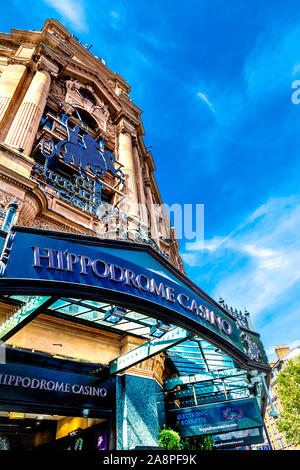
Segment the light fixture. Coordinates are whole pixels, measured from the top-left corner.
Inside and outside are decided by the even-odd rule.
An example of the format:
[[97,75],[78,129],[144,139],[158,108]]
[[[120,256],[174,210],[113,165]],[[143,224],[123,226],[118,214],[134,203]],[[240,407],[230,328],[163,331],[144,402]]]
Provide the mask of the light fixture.
[[125,308],[117,306],[113,306],[111,309],[106,312],[103,319],[108,322],[114,324],[116,324],[126,316],[127,311]]
[[163,321],[156,321],[156,324],[151,327],[150,330],[150,336],[152,336],[158,338],[162,337],[166,332],[170,330],[171,326],[170,324],[162,322]]
[[256,383],[252,384],[247,386],[249,387],[247,387],[251,395],[256,396],[258,395],[258,391],[257,388]]
[[10,412],[9,415],[9,419],[25,419],[25,413],[17,412]]

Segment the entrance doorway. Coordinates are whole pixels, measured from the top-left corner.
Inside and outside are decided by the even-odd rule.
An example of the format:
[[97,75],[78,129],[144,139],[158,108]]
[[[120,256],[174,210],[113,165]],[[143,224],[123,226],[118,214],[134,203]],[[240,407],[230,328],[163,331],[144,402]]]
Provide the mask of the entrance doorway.
[[76,450],[81,451],[100,450],[107,450],[111,447],[109,431],[109,421],[104,419],[94,418],[74,417],[33,413],[27,413],[8,411],[0,411],[0,450],[22,451],[25,450]]

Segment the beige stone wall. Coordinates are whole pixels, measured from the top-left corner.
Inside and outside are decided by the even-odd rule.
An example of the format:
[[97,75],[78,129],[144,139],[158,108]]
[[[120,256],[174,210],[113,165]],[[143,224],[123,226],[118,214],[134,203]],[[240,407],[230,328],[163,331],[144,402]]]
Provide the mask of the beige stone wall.
[[[104,139],[107,145],[116,155],[120,166],[126,177],[126,188],[113,182],[106,186],[116,192],[111,201],[128,214],[128,229],[135,229],[141,226],[145,232],[149,232],[163,251],[169,253],[171,262],[178,268],[182,268],[177,247],[174,243],[169,244],[160,239],[158,235],[162,230],[154,204],[162,203],[153,178],[154,165],[151,153],[147,151],[143,142],[144,131],[140,116],[141,110],[135,106],[129,98],[130,87],[119,75],[112,72],[68,34],[63,26],[54,20],[47,20],[41,32],[33,31],[24,31],[17,33],[18,41],[15,45],[7,44],[8,35],[0,34],[0,44],[6,45],[6,53],[0,60],[2,73],[0,77],[0,164],[15,172],[15,180],[6,194],[14,194],[19,183],[19,174],[31,180],[34,161],[32,153],[35,147],[40,120],[46,105],[65,101],[90,115],[98,125],[97,135]],[[102,234],[106,229],[96,218],[70,205],[64,204],[51,187],[42,185],[40,180],[39,185],[46,197],[46,202],[38,189],[34,190],[36,200],[40,199],[39,209],[33,218],[24,216],[24,210],[20,207],[19,212],[23,212],[17,223],[34,226],[42,220],[44,225],[53,223],[58,229],[70,226],[70,230],[80,233]],[[82,88],[94,96],[93,103],[80,94]],[[70,104],[60,108],[60,113],[70,111]],[[50,44],[50,48],[44,45],[45,33]],[[71,60],[63,55],[67,52],[72,56]]]
[[[41,315],[24,327],[6,342],[11,346],[33,350],[52,354],[53,356],[80,361],[108,365],[110,361],[129,351],[134,349],[145,342],[145,340],[124,334],[119,335],[101,330],[52,317]],[[164,355],[160,354],[129,369],[125,372],[131,374],[154,378],[161,384],[164,367]],[[16,310],[15,306],[10,309],[3,304],[0,304],[0,324],[11,314]]]

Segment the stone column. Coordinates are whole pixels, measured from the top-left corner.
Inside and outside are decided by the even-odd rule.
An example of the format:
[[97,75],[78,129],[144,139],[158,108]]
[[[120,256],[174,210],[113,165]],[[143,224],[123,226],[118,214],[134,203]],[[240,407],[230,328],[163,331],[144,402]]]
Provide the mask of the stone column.
[[9,64],[4,70],[1,76],[0,81],[0,123],[5,116],[12,101],[15,97],[17,90],[22,84],[24,78],[26,74],[26,66],[19,64]]
[[20,107],[8,132],[5,142],[8,146],[23,149],[24,154],[30,155],[36,134],[45,106],[51,83],[50,74],[45,70],[37,70],[28,89]]
[[140,214],[143,224],[148,226],[148,220],[146,204],[146,200],[144,186],[142,171],[142,169],[140,163],[140,159],[137,146],[136,140],[134,140],[133,144],[133,150],[134,162],[138,179],[139,191]]
[[138,218],[137,204],[138,202],[137,194],[136,171],[134,163],[132,143],[132,139],[130,131],[126,127],[122,126],[119,133],[119,141],[118,158],[120,162],[124,165],[123,171],[126,176],[126,183],[127,187],[126,189],[127,199],[126,204],[128,213]]
[[153,379],[126,374],[116,377],[116,410],[117,444],[117,450],[128,450],[133,449],[137,446],[142,447],[158,447],[159,428],[165,424],[165,411],[163,391],[159,384]]
[[146,169],[145,188],[146,192],[148,209],[151,217],[151,237],[155,240],[157,240],[158,236],[158,231],[156,215],[151,188],[151,184],[148,166],[146,164]]

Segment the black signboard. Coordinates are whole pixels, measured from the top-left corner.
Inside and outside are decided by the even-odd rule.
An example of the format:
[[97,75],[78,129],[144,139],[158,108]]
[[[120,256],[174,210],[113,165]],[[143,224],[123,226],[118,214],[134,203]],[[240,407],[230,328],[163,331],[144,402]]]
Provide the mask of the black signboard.
[[19,364],[8,363],[6,364],[0,364],[0,393],[1,409],[5,405],[9,406],[11,410],[17,410],[24,406],[28,410],[34,407],[42,411],[48,410],[48,412],[55,410],[59,412],[63,411],[64,415],[69,415],[79,411],[80,415],[88,417],[97,414],[111,414],[114,408],[115,382],[113,378],[104,379],[96,376],[79,374],[57,370]]

